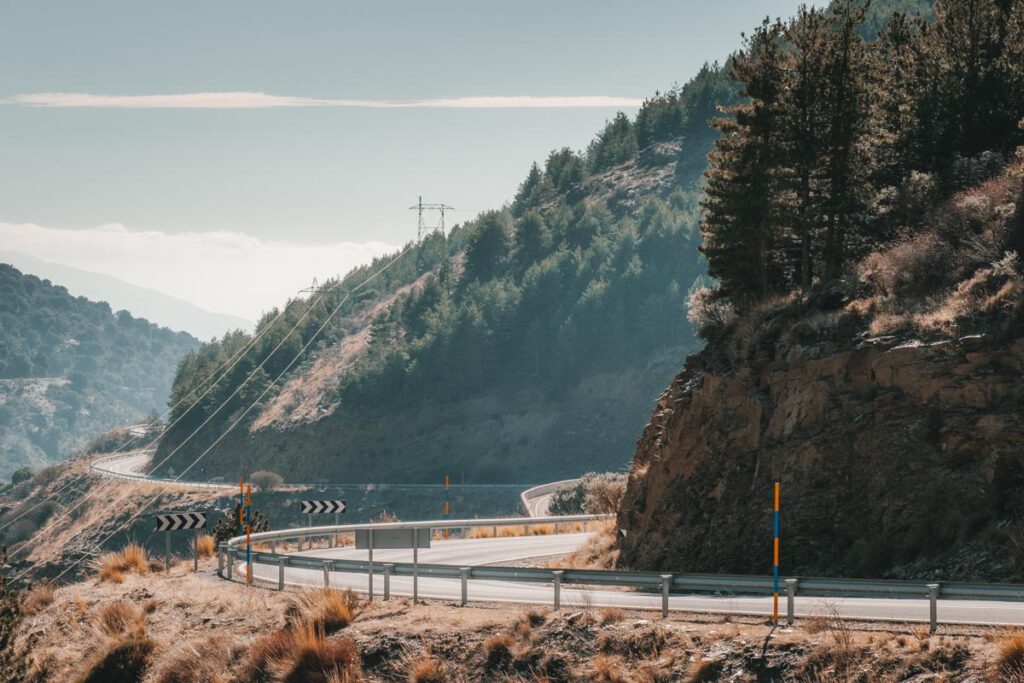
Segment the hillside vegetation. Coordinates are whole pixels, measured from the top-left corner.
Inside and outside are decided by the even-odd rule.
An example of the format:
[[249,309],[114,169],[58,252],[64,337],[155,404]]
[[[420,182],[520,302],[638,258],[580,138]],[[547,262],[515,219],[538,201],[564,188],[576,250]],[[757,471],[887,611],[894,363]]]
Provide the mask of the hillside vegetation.
[[8,479],[14,470],[26,466],[36,468],[66,457],[99,434],[118,426],[138,421],[166,405],[175,368],[181,357],[199,345],[192,336],[163,329],[125,311],[113,312],[107,304],[71,296],[65,289],[0,263],[0,453],[0,478]]
[[781,565],[786,573],[1019,580],[1024,577],[1021,450],[1024,358],[1024,65],[1024,4],[974,0],[950,0],[937,6],[934,23],[895,15],[872,42],[863,39],[863,3],[834,3],[834,14],[803,10],[788,24],[766,22],[750,36],[730,71],[748,99],[717,124],[723,133],[711,157],[702,244],[716,285],[693,294],[690,312],[708,343],[672,382],[641,435],[618,524],[630,532],[617,543],[623,563],[637,568],[764,573],[771,563],[749,552],[768,535],[772,483],[781,482],[787,513]]
[[[388,255],[263,318],[255,347],[198,405],[181,407],[182,420],[160,446],[166,454],[187,441],[167,465],[180,471],[204,450],[247,406],[269,388],[260,408],[246,416],[240,428],[202,460],[195,471],[227,472],[239,466],[286,470],[295,476],[439,478],[441,462],[475,481],[538,480],[557,474],[574,475],[591,466],[621,467],[627,459],[636,426],[677,362],[696,342],[683,303],[705,268],[697,251],[701,174],[716,133],[707,125],[719,102],[731,101],[732,90],[722,68],[710,65],[688,84],[647,100],[634,120],[619,113],[582,154],[563,148],[531,168],[510,205],[413,245],[373,281],[361,286],[396,255]],[[175,381],[174,398],[185,396],[219,365],[252,340],[240,332],[203,347],[183,361]],[[311,360],[289,370],[290,359],[312,338]],[[192,440],[187,437],[211,415],[215,416]],[[316,332],[340,303],[339,314]],[[301,319],[297,333],[286,334]]]

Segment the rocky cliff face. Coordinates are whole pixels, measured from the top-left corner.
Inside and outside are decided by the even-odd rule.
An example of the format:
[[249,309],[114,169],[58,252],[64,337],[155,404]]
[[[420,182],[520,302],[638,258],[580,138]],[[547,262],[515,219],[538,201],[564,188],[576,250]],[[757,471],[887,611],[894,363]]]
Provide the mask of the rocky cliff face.
[[623,564],[636,568],[769,574],[772,560],[772,481],[782,482],[782,573],[860,576],[939,576],[949,579],[1021,579],[1024,575],[1024,338],[996,340],[980,335],[928,344],[887,339],[869,340],[852,349],[823,351],[793,345],[782,359],[756,361],[739,369],[716,369],[698,354],[659,399],[653,416],[640,438],[618,525],[628,533],[620,542]]

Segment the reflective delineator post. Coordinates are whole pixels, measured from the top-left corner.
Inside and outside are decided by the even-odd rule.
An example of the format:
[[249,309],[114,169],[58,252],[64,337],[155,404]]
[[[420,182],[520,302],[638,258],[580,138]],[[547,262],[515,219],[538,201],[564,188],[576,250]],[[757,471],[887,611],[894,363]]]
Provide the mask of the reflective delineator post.
[[390,598],[390,582],[391,572],[394,565],[389,563],[387,564],[383,564],[384,572],[384,578],[383,599],[387,602]]
[[[446,473],[445,478],[444,501],[444,513],[446,520],[449,515],[449,477]],[[444,533],[445,540],[447,540],[449,536],[449,530],[446,526]]]
[[331,560],[325,560],[323,566],[323,573],[324,587],[329,589],[330,585],[330,580]]
[[373,552],[374,546],[374,532],[372,528],[368,530],[368,597],[371,602],[373,600],[374,592],[373,582],[374,574]]
[[[419,528],[414,528],[413,555],[413,604],[417,604],[418,600],[418,538],[420,530]],[[428,534],[432,533],[432,529],[427,529]]]
[[468,601],[468,581],[471,570],[469,567],[463,567],[460,569],[461,587],[461,600],[460,605],[465,606]]
[[560,609],[560,600],[561,584],[564,574],[564,570],[555,570],[553,573],[553,586],[554,590],[553,603],[553,608],[556,610]]
[[662,605],[661,614],[662,612],[662,618],[667,618],[669,611],[669,595],[672,575],[661,575]]
[[792,625],[795,618],[795,596],[797,587],[798,579],[793,578],[785,579],[787,595],[787,621],[788,625]]
[[283,557],[278,559],[278,587],[280,591],[284,591],[285,581],[285,568],[286,558]]
[[778,624],[779,618],[779,537],[780,533],[779,524],[780,496],[780,483],[775,481],[774,488],[774,516],[773,553],[773,623]]

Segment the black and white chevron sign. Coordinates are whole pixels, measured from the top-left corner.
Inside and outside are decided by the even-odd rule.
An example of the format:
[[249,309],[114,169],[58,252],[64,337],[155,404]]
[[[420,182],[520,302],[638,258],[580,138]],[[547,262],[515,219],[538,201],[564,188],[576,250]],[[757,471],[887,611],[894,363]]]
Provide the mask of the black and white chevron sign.
[[156,531],[168,531],[198,529],[204,528],[206,524],[206,514],[201,512],[184,512],[180,513],[169,513],[156,515],[157,522]]
[[331,513],[341,513],[346,511],[346,505],[345,501],[339,500],[315,500],[311,501],[301,501],[301,513],[306,514]]

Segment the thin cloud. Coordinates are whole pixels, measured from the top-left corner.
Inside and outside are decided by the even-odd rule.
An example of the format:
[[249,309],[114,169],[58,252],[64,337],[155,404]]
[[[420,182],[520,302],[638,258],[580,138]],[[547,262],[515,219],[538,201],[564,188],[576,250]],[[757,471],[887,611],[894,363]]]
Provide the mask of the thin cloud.
[[641,106],[643,99],[606,96],[485,96],[408,100],[323,99],[272,95],[260,92],[207,92],[163,95],[103,95],[84,93],[51,92],[14,95],[2,101],[12,104],[36,107],[71,108],[170,109],[257,109],[291,107],[329,107],[399,109],[406,108],[453,109],[474,109],[631,108]]
[[383,254],[397,250],[396,246],[374,241],[317,245],[265,240],[238,232],[182,233],[132,230],[120,224],[106,225],[78,230],[0,222],[0,244],[6,250],[24,253],[49,262],[113,276],[130,283],[167,293],[212,311],[236,315],[255,320],[261,312],[283,303],[316,278],[321,281],[346,272]]

